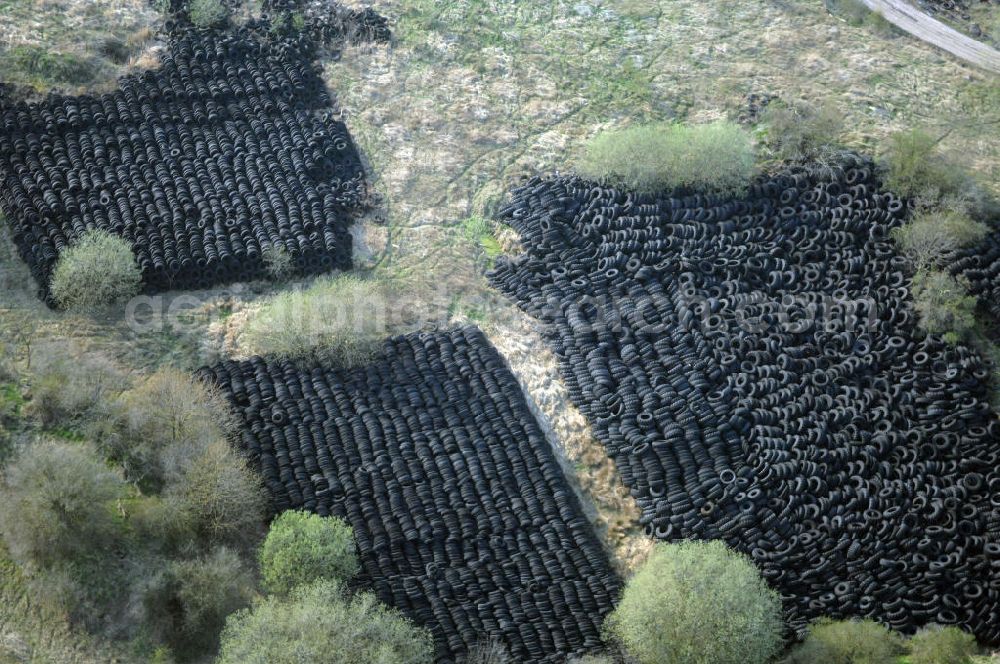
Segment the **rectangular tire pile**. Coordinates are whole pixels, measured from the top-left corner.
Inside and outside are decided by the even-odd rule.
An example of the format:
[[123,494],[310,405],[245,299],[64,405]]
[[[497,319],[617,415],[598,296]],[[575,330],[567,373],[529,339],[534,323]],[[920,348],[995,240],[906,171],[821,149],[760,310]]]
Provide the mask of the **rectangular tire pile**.
[[343,371],[258,358],[201,369],[201,378],[220,385],[241,419],[242,444],[262,474],[278,510],[297,508],[343,517],[353,526],[363,569],[381,600],[396,606],[433,631],[441,663],[451,661],[491,633],[501,638],[516,662],[562,662],[569,653],[581,653],[600,645],[599,628],[618,591],[618,582],[517,383],[494,348],[476,327],[441,333],[420,333],[387,341],[383,358],[364,368]]
[[987,404],[988,369],[976,352],[920,333],[910,298],[910,268],[886,236],[905,214],[901,200],[879,189],[870,163],[852,158],[830,171],[795,170],[755,184],[743,199],[698,195],[642,196],[571,178],[535,178],[517,190],[499,218],[519,231],[527,254],[498,264],[491,282],[543,322],[573,400],[588,417],[638,503],[647,532],[663,540],[697,537],[722,540],[751,556],[771,584],[781,591],[790,627],[800,630],[815,617],[868,616],[907,631],[929,622],[959,624],[989,643],[1000,638],[1000,425]]
[[0,203],[12,226],[14,241],[48,300],[48,282],[59,253],[93,227],[124,237],[132,246],[148,290],[194,287],[267,276],[261,252],[277,245],[289,252],[299,272],[310,273],[351,267],[350,215],[361,203],[365,187],[360,159],[344,124],[333,119],[332,103],[313,60],[314,47],[309,39],[268,41],[248,27],[231,33],[187,31],[174,35],[159,69],[121,79],[117,92],[99,96],[51,97],[43,102],[6,107],[0,114]]

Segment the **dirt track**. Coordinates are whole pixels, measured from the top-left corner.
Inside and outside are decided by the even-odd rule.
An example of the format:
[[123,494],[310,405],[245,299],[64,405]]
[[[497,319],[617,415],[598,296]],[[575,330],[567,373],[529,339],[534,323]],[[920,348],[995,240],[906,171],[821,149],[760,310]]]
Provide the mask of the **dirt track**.
[[870,9],[880,14],[897,27],[970,63],[996,73],[1000,73],[1000,51],[961,33],[926,14],[905,0],[863,0],[864,4]]

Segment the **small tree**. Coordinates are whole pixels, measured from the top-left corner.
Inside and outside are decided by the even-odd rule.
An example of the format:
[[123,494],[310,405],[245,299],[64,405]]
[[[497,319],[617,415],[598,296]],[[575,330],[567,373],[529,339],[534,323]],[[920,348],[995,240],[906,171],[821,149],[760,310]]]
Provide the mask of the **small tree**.
[[513,664],[513,660],[503,641],[494,636],[490,636],[481,639],[469,652],[464,660],[464,664]]
[[122,534],[115,512],[115,501],[123,496],[124,483],[121,477],[106,466],[89,444],[40,440],[26,447],[8,467],[0,496],[0,525],[8,548],[13,558],[22,565],[46,567],[103,552],[119,542]]
[[146,598],[146,606],[151,622],[159,629],[161,639],[169,645],[174,653],[184,660],[202,656],[217,649],[219,636],[228,615],[249,605],[254,593],[253,577],[239,556],[232,550],[221,547],[203,556],[189,560],[171,561],[163,575]]
[[749,135],[737,125],[726,121],[702,125],[654,124],[601,133],[588,144],[576,170],[585,177],[645,192],[657,192],[682,187],[725,193],[736,193],[745,189],[754,171],[754,153]]
[[218,664],[355,664],[359,662],[378,662],[382,664],[430,664],[433,660],[433,644],[429,632],[415,626],[398,612],[383,606],[368,592],[348,598],[336,582],[322,581],[315,584],[297,587],[289,598],[272,596],[265,599],[251,610],[242,610],[229,617],[223,632]]
[[910,222],[893,230],[892,236],[904,253],[908,255],[918,268],[930,268],[937,259],[946,258],[947,253],[983,240],[989,232],[989,227],[982,223],[974,221],[966,215],[959,212],[940,210],[931,211],[925,210],[917,213]]
[[189,18],[194,25],[203,28],[207,28],[215,26],[225,21],[228,17],[228,10],[221,0],[191,0],[188,7]]
[[294,266],[292,256],[286,248],[282,244],[275,243],[274,245],[264,247],[262,254],[262,258],[266,271],[271,278],[278,281],[284,280],[293,274],[294,270]]
[[658,544],[649,559],[628,582],[618,607],[609,615],[605,626],[609,636],[620,642],[631,656],[643,664],[765,664],[780,650],[782,642],[781,604],[778,595],[768,588],[749,559],[731,550],[719,541],[702,542],[686,541],[674,544]]
[[323,517],[305,512],[292,510],[280,514],[272,523],[268,534],[259,551],[262,581],[265,589],[273,594],[287,594],[296,586],[323,580],[346,581],[355,575],[359,569],[352,530],[346,523],[336,517]]
[[162,369],[148,377],[134,388],[125,392],[117,402],[116,419],[107,421],[100,437],[110,456],[122,464],[129,479],[153,488],[160,488],[164,482],[180,478],[211,443],[224,438],[232,426],[232,416],[229,407],[222,396],[189,374],[172,369]]
[[83,429],[104,415],[108,403],[119,395],[128,385],[127,377],[117,365],[103,354],[85,351],[74,345],[61,341],[48,344],[36,345],[32,352],[33,375],[31,380],[29,414],[37,418],[45,428]]
[[792,105],[772,101],[762,113],[761,122],[767,129],[767,143],[775,158],[782,160],[803,161],[820,157],[834,147],[844,130],[843,114],[833,104],[828,103],[818,106],[803,102]]
[[803,643],[794,649],[786,660],[787,664],[816,664],[820,662],[824,664],[895,664],[903,649],[901,639],[886,628],[870,620],[833,621],[821,620],[811,626],[809,633]]
[[967,287],[956,278],[944,272],[936,270],[920,270],[914,275],[913,282],[914,306],[920,317],[921,326],[929,333],[941,335],[948,343],[956,343],[969,335],[976,326],[975,314],[976,298],[967,294]]
[[101,230],[92,230],[83,234],[76,243],[63,251],[57,260],[51,279],[50,290],[55,301],[61,306],[68,309],[93,309],[127,300],[139,292],[142,276],[130,246],[124,239]]
[[932,625],[920,631],[909,640],[910,652],[908,660],[912,664],[970,664],[972,655],[976,654],[977,648],[976,641],[974,636],[956,627]]
[[234,452],[226,440],[218,439],[208,444],[195,458],[183,474],[165,487],[164,497],[173,500],[186,512],[192,528],[202,542],[209,545],[224,544],[245,549],[257,540],[263,523],[266,498],[259,477],[251,471],[242,457]]
[[984,218],[995,207],[985,192],[963,168],[949,159],[939,149],[940,138],[936,138],[923,130],[916,129],[892,134],[883,154],[886,170],[885,184],[888,189],[924,208],[947,207],[959,212],[968,212],[977,218]]

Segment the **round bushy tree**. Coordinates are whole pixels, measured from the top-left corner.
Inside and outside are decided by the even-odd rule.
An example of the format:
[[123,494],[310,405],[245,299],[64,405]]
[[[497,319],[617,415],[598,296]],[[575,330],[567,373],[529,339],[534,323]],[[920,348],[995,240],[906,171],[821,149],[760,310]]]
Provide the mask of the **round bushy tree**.
[[189,560],[173,560],[168,563],[163,573],[146,597],[146,606],[150,623],[159,633],[160,638],[171,646],[173,653],[182,661],[200,658],[217,647],[219,635],[229,614],[249,605],[254,593],[253,576],[239,556],[232,550],[220,547],[205,555]]
[[658,545],[648,560],[628,582],[618,607],[607,619],[606,628],[609,636],[621,643],[629,654],[642,664],[764,664],[777,654],[782,644],[781,600],[765,583],[748,558],[731,550],[719,541],[703,542],[686,541],[678,543]]
[[349,598],[335,581],[322,581],[315,584],[297,587],[288,598],[271,595],[252,609],[241,610],[230,616],[222,633],[222,643],[217,664],[356,664],[360,662],[377,662],[381,664],[430,664],[433,660],[433,642],[428,632],[412,624],[401,614],[378,603],[373,595],[364,592]]
[[352,530],[346,523],[336,517],[324,517],[300,511],[285,511],[274,520],[259,553],[263,585],[269,593],[287,594],[296,586],[323,580],[345,581],[357,573],[359,567],[356,556]]
[[119,543],[122,533],[114,512],[116,501],[124,495],[124,482],[120,475],[107,467],[89,444],[41,440],[26,447],[6,469],[5,482],[0,493],[0,530],[11,554],[18,563],[44,567],[98,554]]
[[894,664],[902,650],[902,639],[883,626],[871,620],[850,620],[842,621],[820,620],[811,626],[808,635],[804,641],[790,653],[787,664],[815,664],[819,662],[826,664]]
[[58,258],[51,278],[50,289],[53,297],[60,306],[71,309],[89,309],[124,301],[138,293],[141,285],[141,273],[128,241],[102,230],[91,230],[83,234],[76,243],[63,251]]
[[266,508],[266,498],[260,478],[224,438],[209,442],[194,458],[192,462],[176,480],[167,483],[163,496],[186,511],[186,517],[199,540],[210,545],[226,545],[246,551],[258,541]]

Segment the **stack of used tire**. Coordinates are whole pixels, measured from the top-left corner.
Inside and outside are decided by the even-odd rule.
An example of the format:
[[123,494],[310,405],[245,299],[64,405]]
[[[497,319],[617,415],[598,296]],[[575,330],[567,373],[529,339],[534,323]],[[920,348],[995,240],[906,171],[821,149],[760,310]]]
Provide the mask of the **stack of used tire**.
[[387,42],[391,37],[387,19],[370,8],[358,9],[349,8],[331,0],[264,0],[263,5],[262,19],[271,23],[290,21],[293,14],[299,14],[304,20],[303,33],[319,44],[368,41],[375,42]]
[[904,218],[905,204],[879,187],[870,162],[850,157],[839,167],[819,169],[798,168],[754,184],[741,199],[686,193],[639,195],[570,177],[534,178],[518,189],[498,217],[519,231],[526,254],[499,264],[489,278],[544,326],[573,400],[588,417],[638,503],[647,533],[660,539],[717,538],[750,555],[782,597],[789,625],[797,631],[818,616],[867,616],[906,632],[929,622],[960,625],[990,643],[1000,639],[1000,424],[988,405],[988,370],[979,355],[964,345],[950,346],[918,330],[910,296],[910,268],[886,236]]
[[264,253],[276,247],[288,252],[301,274],[351,267],[351,238],[347,229],[366,194],[362,165],[345,125],[339,121],[314,59],[315,48],[309,39],[265,39],[252,26],[228,33],[189,30],[175,33],[158,69],[121,79],[117,92],[96,96],[53,96],[42,102],[4,107],[0,113],[0,203],[12,226],[14,240],[47,299],[50,274],[60,253],[89,229],[104,229],[130,242],[148,290],[196,287],[266,276]]
[[618,593],[619,584],[520,389],[501,357],[476,327],[437,333],[419,333],[388,340],[382,358],[363,368],[344,370],[258,358],[240,362],[227,362],[200,370],[202,379],[222,386],[242,425],[242,446],[262,475],[278,510],[297,508],[345,518],[353,528],[363,571],[381,600],[399,608],[434,633],[440,662],[452,662],[489,635],[501,639],[516,662],[557,662],[600,646],[599,628]]
[[968,21],[972,17],[969,13],[970,7],[970,3],[966,0],[918,0],[918,5],[927,12],[931,14],[938,14],[946,16],[950,18],[960,18]]

